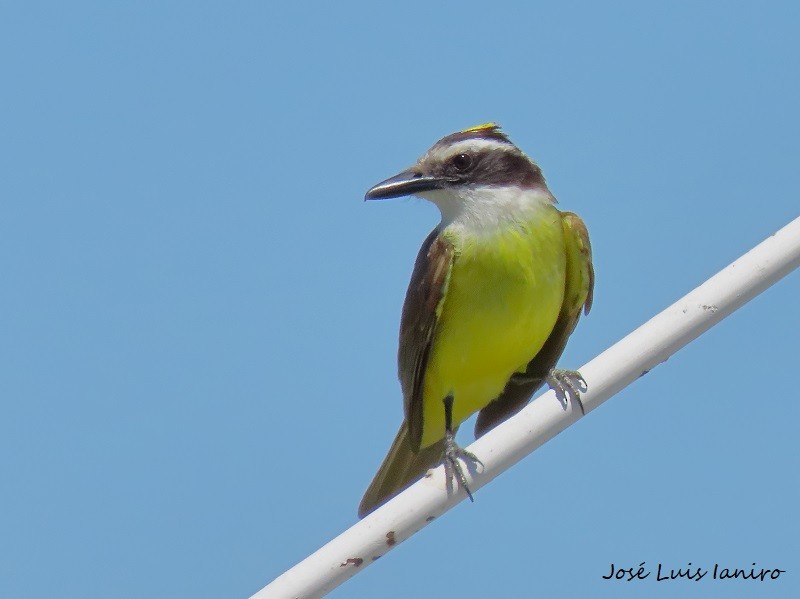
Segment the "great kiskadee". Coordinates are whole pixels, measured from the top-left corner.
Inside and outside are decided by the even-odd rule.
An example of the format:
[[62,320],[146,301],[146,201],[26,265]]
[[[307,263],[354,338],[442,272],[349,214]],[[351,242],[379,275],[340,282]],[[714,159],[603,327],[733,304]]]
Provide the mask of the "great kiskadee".
[[431,147],[412,167],[374,186],[365,195],[368,200],[415,195],[433,202],[441,211],[441,221],[424,242],[417,257],[401,317],[398,358],[405,418],[385,459],[358,508],[361,518],[416,480],[444,458],[446,467],[454,468],[464,488],[467,483],[458,463],[459,458],[475,458],[454,444],[458,425],[479,410],[474,433],[480,436],[522,408],[545,381],[579,402],[580,374],[554,368],[583,310],[588,314],[592,301],[594,277],[588,233],[582,220],[574,213],[558,211],[539,167],[511,142],[497,124],[486,124],[446,136]]

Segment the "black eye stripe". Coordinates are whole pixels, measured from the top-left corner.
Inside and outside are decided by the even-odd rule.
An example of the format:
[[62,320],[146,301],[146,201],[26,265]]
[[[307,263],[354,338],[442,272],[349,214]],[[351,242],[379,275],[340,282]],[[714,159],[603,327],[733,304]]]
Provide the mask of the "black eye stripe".
[[453,181],[465,184],[498,185],[496,186],[516,185],[522,188],[539,188],[545,185],[540,168],[512,145],[508,150],[504,149],[492,148],[479,151],[465,151],[450,157],[444,163],[440,163],[436,170],[441,175],[447,177],[454,177]]

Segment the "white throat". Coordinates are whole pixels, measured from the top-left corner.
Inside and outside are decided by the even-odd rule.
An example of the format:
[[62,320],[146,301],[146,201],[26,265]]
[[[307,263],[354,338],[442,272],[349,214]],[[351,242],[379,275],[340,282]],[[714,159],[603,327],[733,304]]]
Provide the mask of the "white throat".
[[555,203],[555,198],[545,189],[521,189],[515,186],[486,186],[468,188],[437,190],[422,193],[418,195],[436,204],[442,215],[441,228],[453,226],[472,232],[489,232],[516,222],[527,221],[544,208]]

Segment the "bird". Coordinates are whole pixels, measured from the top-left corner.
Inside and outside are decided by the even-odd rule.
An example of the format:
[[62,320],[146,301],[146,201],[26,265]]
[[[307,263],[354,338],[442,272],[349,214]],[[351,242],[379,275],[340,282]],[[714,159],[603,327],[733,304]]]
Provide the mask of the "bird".
[[478,411],[474,432],[477,438],[524,407],[537,389],[547,382],[565,403],[567,397],[579,403],[586,384],[578,372],[555,367],[581,315],[590,313],[594,291],[594,271],[589,236],[583,220],[572,212],[559,211],[539,166],[513,143],[497,123],[486,123],[448,135],[439,140],[411,167],[367,190],[364,200],[379,200],[413,195],[432,202],[441,212],[441,221],[423,242],[415,263],[401,314],[398,354],[398,373],[403,397],[404,419],[389,451],[358,507],[359,518],[365,517],[444,460],[450,481],[453,471],[472,500],[459,460],[478,462],[475,456],[459,447],[454,438],[460,424]]

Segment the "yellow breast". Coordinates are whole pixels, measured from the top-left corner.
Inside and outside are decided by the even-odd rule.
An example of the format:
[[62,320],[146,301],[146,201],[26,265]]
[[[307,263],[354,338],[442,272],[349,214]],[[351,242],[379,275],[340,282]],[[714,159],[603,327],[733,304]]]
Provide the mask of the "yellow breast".
[[422,448],[441,440],[445,431],[443,400],[449,393],[453,395],[453,426],[457,426],[498,396],[513,373],[524,369],[545,343],[556,321],[563,301],[566,261],[560,213],[553,206],[545,206],[529,220],[480,235],[465,235],[456,229],[442,231],[454,245],[456,254],[444,297],[439,307],[439,316],[424,380]]

